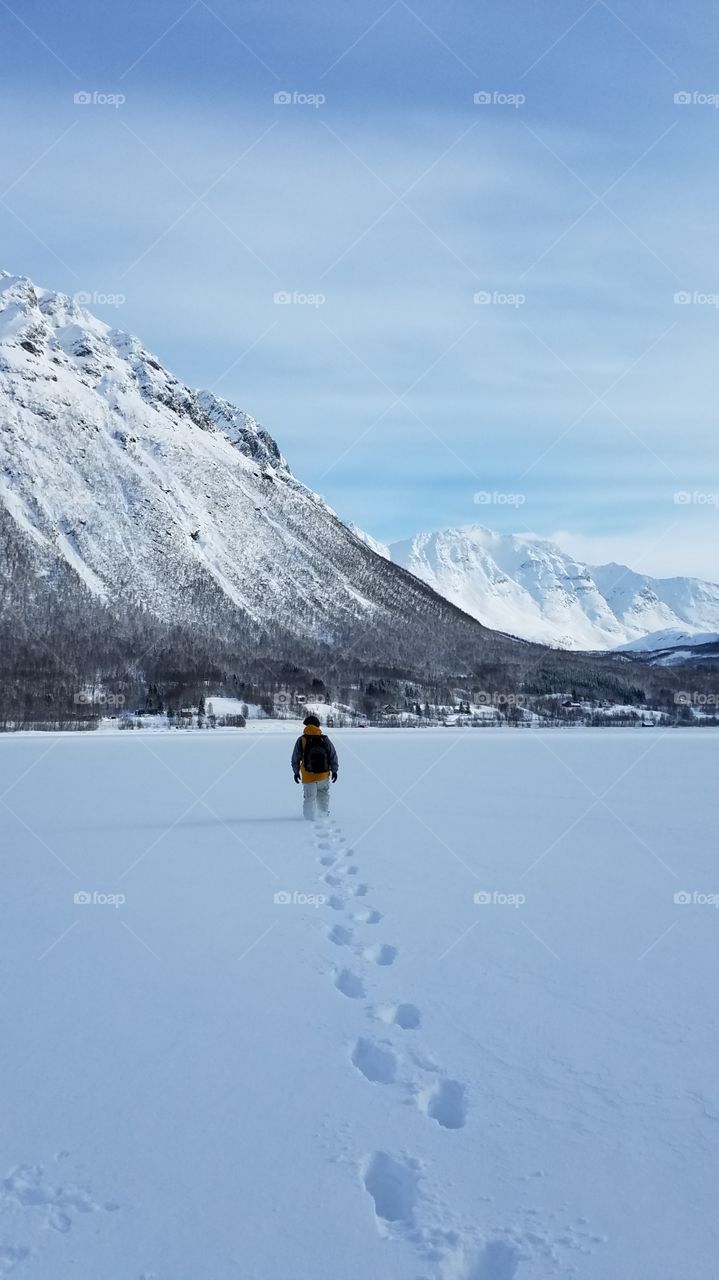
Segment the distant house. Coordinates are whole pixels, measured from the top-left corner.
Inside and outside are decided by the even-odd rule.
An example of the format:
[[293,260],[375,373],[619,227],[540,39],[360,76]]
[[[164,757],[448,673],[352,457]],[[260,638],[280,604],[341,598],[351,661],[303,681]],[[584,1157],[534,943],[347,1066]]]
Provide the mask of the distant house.
[[382,709],[382,715],[386,717],[396,717],[401,714],[399,708],[390,704],[386,704]]

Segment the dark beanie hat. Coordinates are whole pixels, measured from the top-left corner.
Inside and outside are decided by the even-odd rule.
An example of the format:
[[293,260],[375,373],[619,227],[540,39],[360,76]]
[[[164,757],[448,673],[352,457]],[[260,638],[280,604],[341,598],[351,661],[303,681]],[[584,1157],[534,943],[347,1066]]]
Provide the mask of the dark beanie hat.
[[319,718],[313,714],[308,714],[305,718],[303,722],[305,726],[312,725],[319,728],[320,724]]

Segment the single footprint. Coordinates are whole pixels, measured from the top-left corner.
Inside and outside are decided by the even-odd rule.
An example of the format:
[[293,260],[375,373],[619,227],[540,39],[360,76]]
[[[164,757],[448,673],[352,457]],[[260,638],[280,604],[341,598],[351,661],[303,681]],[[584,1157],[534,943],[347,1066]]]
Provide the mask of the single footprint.
[[331,867],[336,863],[336,859],[333,855],[329,854],[325,855],[319,859],[321,865],[327,867]]
[[368,947],[363,953],[363,958],[373,962],[381,966],[391,966],[394,962],[398,954],[398,948],[389,944],[378,944]]
[[331,895],[328,900],[328,904],[334,911],[340,911],[344,909],[345,905],[344,900],[337,895]]
[[383,1236],[388,1234],[387,1227],[391,1224],[399,1224],[409,1227],[413,1226],[418,1186],[418,1166],[416,1161],[399,1160],[385,1152],[377,1151],[368,1159],[363,1175],[364,1185],[373,1202],[378,1229]]
[[455,1080],[442,1080],[430,1090],[420,1094],[418,1099],[420,1110],[443,1127],[449,1129],[459,1129],[464,1126],[467,1112],[466,1093],[464,1086]]
[[353,935],[352,930],[340,924],[336,924],[328,933],[329,940],[338,945],[349,945],[352,941]]
[[386,1084],[394,1082],[396,1076],[397,1062],[395,1055],[389,1047],[384,1047],[364,1038],[360,1038],[356,1043],[352,1053],[352,1063],[369,1082]]
[[360,919],[364,923],[370,925],[376,925],[380,923],[383,917],[379,911],[375,909],[371,909],[356,918]]
[[349,998],[354,999],[363,998],[365,994],[365,989],[361,978],[353,973],[348,969],[343,969],[336,974],[335,981],[335,987],[343,994]]
[[490,1240],[484,1247],[478,1255],[461,1274],[461,1280],[515,1280],[522,1256],[517,1248],[500,1240]]
[[412,1003],[402,1003],[397,1005],[385,1006],[377,1010],[377,1016],[385,1023],[399,1026],[402,1030],[411,1030],[418,1029],[421,1025],[421,1017],[420,1010]]
[[341,886],[342,882],[342,878],[335,875],[331,873],[326,873],[323,878],[324,882],[333,887]]
[[354,888],[353,892],[355,896],[363,897],[367,895],[369,887],[366,883],[360,883]]
[[347,875],[356,875],[359,869],[357,865],[352,865],[347,868]]
[[317,848],[324,851],[331,849],[331,845],[330,841],[325,839],[317,841]]

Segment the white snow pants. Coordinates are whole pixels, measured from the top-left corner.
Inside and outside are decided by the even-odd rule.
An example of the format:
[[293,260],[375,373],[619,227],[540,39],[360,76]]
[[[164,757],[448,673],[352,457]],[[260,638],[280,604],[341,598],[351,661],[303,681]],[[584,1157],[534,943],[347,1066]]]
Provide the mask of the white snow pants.
[[330,778],[315,782],[303,784],[303,817],[308,820],[314,820],[317,815],[323,816],[329,814],[330,790]]

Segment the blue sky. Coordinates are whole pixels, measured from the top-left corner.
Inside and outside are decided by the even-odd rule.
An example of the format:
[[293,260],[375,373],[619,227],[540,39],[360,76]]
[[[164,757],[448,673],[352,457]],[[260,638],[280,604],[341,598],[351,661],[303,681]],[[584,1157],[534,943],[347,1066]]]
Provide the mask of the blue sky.
[[[0,0],[1,107],[0,266],[69,293],[86,292],[103,319],[134,332],[191,386],[211,387],[255,415],[274,434],[294,469],[342,514],[385,540],[475,520],[498,529],[553,537],[592,562],[620,558],[647,572],[719,577],[719,482],[715,376],[719,290],[716,230],[719,75],[715,69],[718,12],[701,0],[689,12],[642,0],[560,0],[550,6],[414,2],[348,4],[159,0],[111,5],[79,0],[68,6]],[[76,104],[78,92],[100,100]]]

